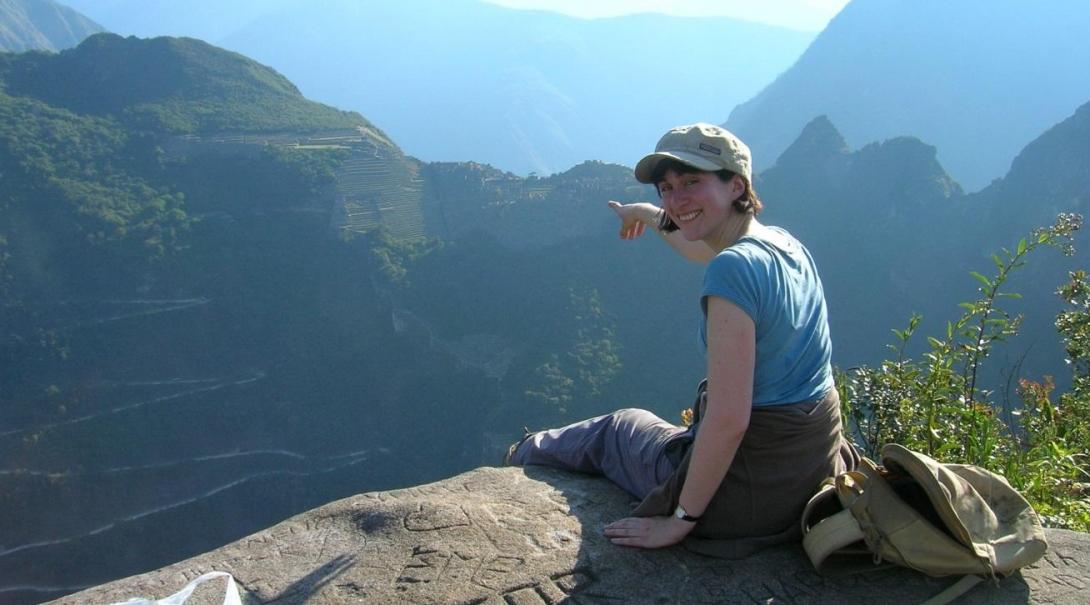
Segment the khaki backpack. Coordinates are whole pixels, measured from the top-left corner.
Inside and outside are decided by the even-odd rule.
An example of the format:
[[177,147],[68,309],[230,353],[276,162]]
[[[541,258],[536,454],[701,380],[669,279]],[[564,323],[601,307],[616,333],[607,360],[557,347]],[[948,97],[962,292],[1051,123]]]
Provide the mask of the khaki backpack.
[[859,468],[828,479],[806,506],[802,520],[805,551],[819,572],[846,562],[858,569],[859,554],[871,556],[875,564],[887,561],[937,577],[956,575],[966,576],[927,603],[947,603],[985,578],[998,579],[1040,559],[1048,548],[1039,518],[1026,500],[999,475],[972,465],[944,464],[894,443],[881,448],[881,466],[864,457]]

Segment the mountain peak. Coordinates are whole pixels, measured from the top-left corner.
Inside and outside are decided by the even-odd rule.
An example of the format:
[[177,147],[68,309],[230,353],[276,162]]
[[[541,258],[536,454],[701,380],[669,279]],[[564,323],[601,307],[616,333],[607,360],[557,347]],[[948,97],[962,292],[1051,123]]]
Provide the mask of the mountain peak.
[[[849,3],[794,63],[759,94],[733,109],[726,124],[752,147],[758,169],[768,165],[812,116],[826,114],[838,125],[848,143],[857,149],[870,142],[911,134],[936,146],[943,165],[962,183],[976,190],[1004,172],[1014,156],[1043,130],[1070,114],[1072,108],[1090,98],[1090,79],[1073,77],[1090,61],[1090,3],[1070,1],[1036,3],[1030,12],[1019,3],[982,0],[919,3],[883,0],[855,0]],[[1010,86],[1011,73],[1032,73],[1033,86]]]
[[[1058,202],[1076,200],[1084,202],[1090,201],[1090,193],[1087,189],[1086,175],[1090,173],[1090,101],[1077,108],[1074,114],[1051,128],[1027,145],[1014,159],[1010,170],[1002,182],[1003,188],[1021,195],[1035,195],[1047,194]],[[1048,191],[1038,191],[1038,183],[1047,183]]]
[[799,136],[778,158],[776,165],[792,166],[796,167],[803,166],[816,161],[823,161],[834,157],[846,155],[850,152],[849,146],[843,137],[826,115],[820,115],[805,125]]

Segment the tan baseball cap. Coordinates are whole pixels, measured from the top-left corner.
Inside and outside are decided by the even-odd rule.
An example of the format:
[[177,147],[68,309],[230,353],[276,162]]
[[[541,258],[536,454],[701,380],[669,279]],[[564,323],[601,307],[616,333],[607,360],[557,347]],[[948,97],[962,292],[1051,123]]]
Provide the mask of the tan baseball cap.
[[743,176],[748,182],[752,183],[751,155],[748,146],[732,133],[718,126],[706,122],[672,128],[659,140],[654,152],[641,159],[635,167],[635,177],[639,182],[650,183],[655,169],[662,160],[673,159],[698,169],[708,171],[716,171],[724,169]]

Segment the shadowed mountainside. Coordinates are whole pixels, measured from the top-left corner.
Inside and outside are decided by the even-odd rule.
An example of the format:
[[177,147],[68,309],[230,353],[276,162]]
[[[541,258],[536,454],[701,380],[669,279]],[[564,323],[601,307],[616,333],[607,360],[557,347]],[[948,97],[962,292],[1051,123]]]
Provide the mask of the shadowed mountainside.
[[758,168],[770,166],[804,126],[817,116],[828,115],[853,147],[899,136],[915,136],[937,147],[939,160],[968,191],[978,190],[1005,173],[1019,149],[1090,98],[1090,80],[1071,76],[1073,67],[1090,64],[1090,5],[1080,0],[1051,0],[1034,4],[1031,11],[1018,2],[981,0],[946,2],[942,0],[853,0],[837,15],[790,68],[753,98],[733,109],[725,125],[751,144]]

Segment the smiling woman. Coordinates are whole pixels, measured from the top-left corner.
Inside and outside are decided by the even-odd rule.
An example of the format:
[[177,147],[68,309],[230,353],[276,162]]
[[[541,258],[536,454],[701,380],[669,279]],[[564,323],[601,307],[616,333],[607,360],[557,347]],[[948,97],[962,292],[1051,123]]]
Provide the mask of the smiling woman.
[[699,386],[691,427],[677,427],[644,410],[627,409],[556,429],[528,435],[511,447],[507,461],[513,465],[540,464],[603,474],[642,501],[632,516],[607,525],[604,533],[619,545],[653,548],[671,545],[688,538],[687,547],[709,554],[738,557],[765,546],[799,538],[799,517],[806,502],[824,478],[854,467],[859,456],[842,436],[838,399],[830,366],[831,346],[823,288],[810,252],[784,229],[761,225],[756,218],[763,206],[753,188],[750,149],[728,130],[705,123],[671,129],[635,167],[637,181],[656,184],[663,205],[609,203],[620,219],[622,240],[641,236],[649,226],[685,258],[707,264],[701,301],[705,318],[700,331],[706,348],[707,378]]

